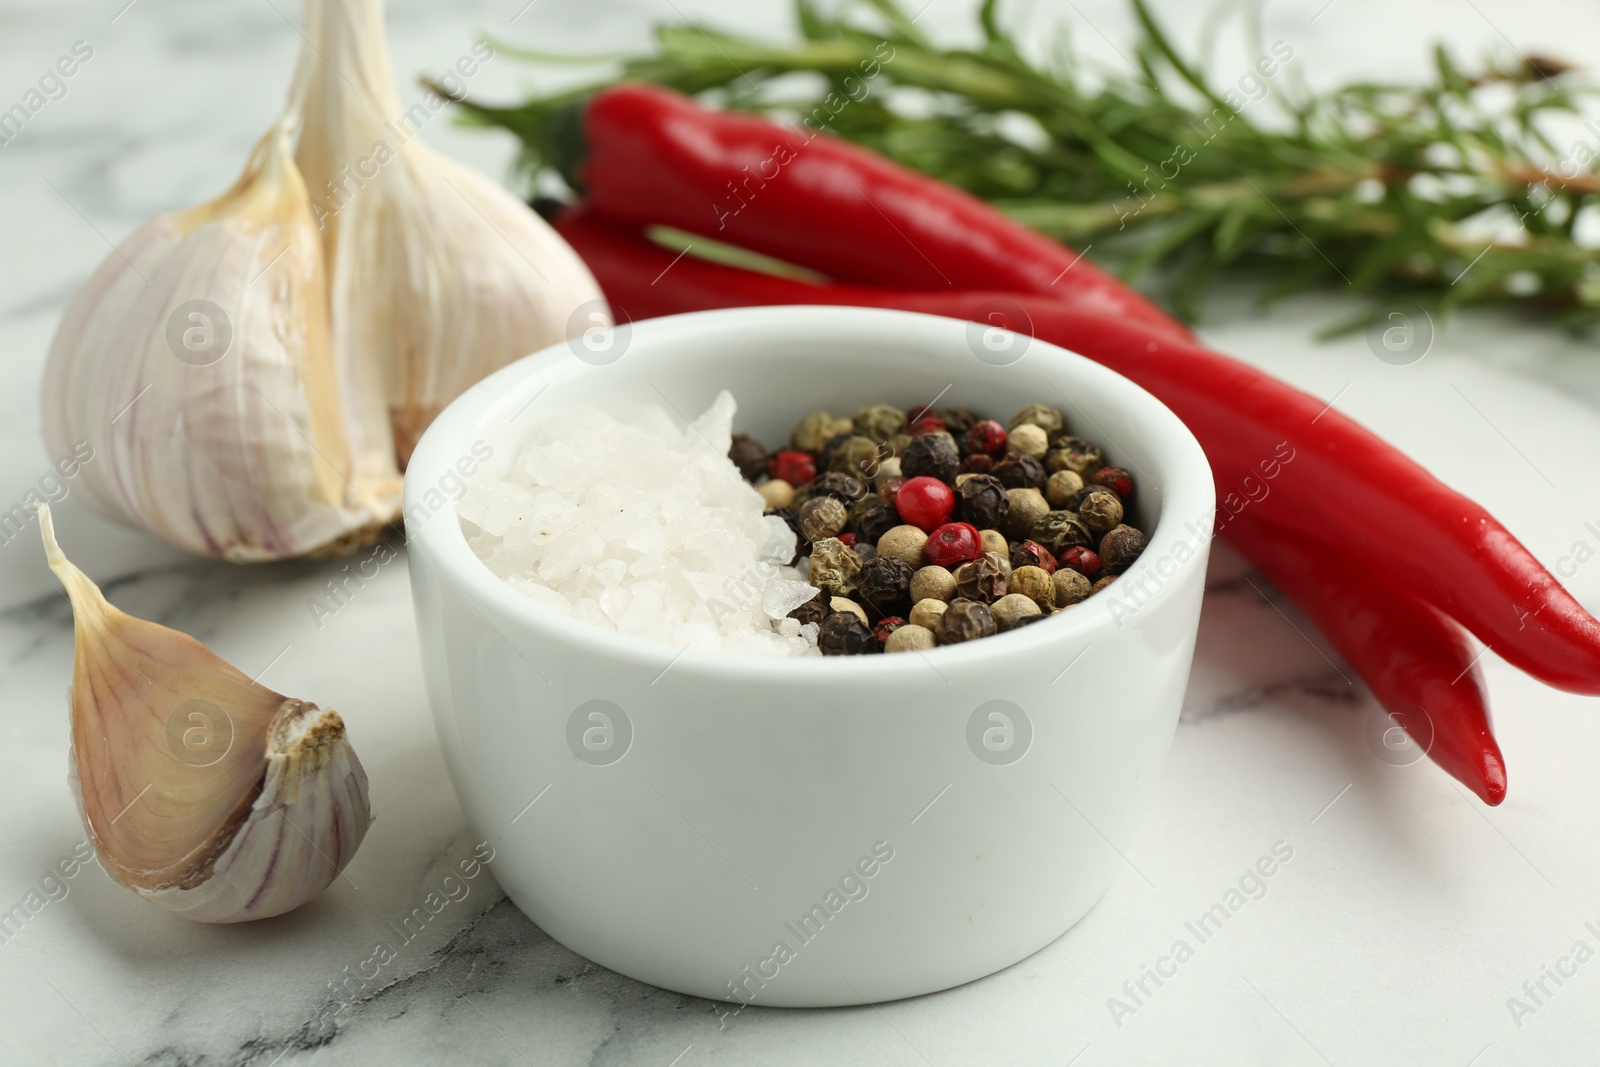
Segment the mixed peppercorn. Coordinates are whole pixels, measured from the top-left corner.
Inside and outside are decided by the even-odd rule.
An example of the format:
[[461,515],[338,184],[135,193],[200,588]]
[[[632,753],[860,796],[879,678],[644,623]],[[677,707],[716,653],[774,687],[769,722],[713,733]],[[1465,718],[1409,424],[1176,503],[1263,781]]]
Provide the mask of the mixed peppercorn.
[[904,410],[875,403],[844,419],[819,410],[800,420],[785,447],[773,453],[749,435],[735,435],[729,457],[765,498],[768,513],[781,516],[798,534],[797,561],[808,557],[807,580],[822,591],[790,616],[818,626],[818,647],[825,656],[908,651],[974,640],[1037,622],[1102,590],[1139,557],[1148,542],[1144,533],[1123,521],[1136,487],[1130,472],[1108,465],[1096,444],[1066,432],[1061,411],[1045,405],[1029,405],[1004,424],[961,408]]

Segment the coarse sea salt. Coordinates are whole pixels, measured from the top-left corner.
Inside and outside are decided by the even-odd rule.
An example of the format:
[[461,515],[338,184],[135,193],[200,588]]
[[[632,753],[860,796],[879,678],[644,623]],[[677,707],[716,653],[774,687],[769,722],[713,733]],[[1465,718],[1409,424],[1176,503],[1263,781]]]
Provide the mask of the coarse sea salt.
[[596,410],[569,409],[555,414],[540,426],[504,478],[480,478],[469,487],[456,508],[470,546],[493,572],[536,603],[592,625],[682,647],[771,656],[817,655],[817,626],[787,618],[789,612],[818,594],[798,569],[787,565],[797,549],[794,531],[780,518],[763,516],[764,501],[728,457],[736,402],[725,390],[690,427],[682,429],[661,409],[650,409],[634,422],[623,422]]

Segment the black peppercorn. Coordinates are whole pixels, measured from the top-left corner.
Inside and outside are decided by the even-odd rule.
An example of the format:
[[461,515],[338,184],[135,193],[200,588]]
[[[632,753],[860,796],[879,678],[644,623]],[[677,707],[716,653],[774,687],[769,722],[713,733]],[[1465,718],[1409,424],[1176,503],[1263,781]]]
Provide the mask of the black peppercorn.
[[957,485],[955,492],[957,498],[956,513],[958,520],[972,525],[980,530],[1000,528],[1010,510],[1006,487],[995,477],[987,474],[976,474]]
[[951,484],[958,472],[961,458],[954,437],[949,433],[937,432],[914,437],[900,458],[902,475],[908,479],[919,476],[930,476]]
[[1103,573],[1114,576],[1123,573],[1142,553],[1148,544],[1148,537],[1133,526],[1118,526],[1106,533],[1100,542],[1099,551]]
[[1093,548],[1095,541],[1092,532],[1075,511],[1055,510],[1047,513],[1036,525],[1029,536],[1058,558],[1069,548],[1076,547]]
[[939,644],[944,645],[958,643],[994,635],[997,631],[996,623],[987,605],[968,599],[956,599],[939,618],[935,633]]
[[1021,616],[1014,621],[1011,628],[1013,630],[1017,629],[1043,621],[1050,616],[1042,613]]
[[984,453],[974,453],[966,456],[962,459],[959,469],[959,473],[987,473],[991,472],[995,464],[994,458]]
[[838,471],[827,471],[796,490],[796,499],[799,504],[821,497],[830,497],[848,505],[852,504],[863,497],[866,492],[865,486],[860,479],[850,474]]
[[1019,452],[1010,452],[994,467],[992,473],[1007,488],[1024,488],[1043,489],[1048,479],[1043,464],[1037,459]]
[[753,483],[766,473],[769,456],[768,451],[764,445],[747,434],[733,434],[729,457],[747,480]]
[[943,413],[943,419],[949,432],[956,435],[963,435],[975,425],[980,420],[975,413],[965,407],[949,407]]
[[830,598],[826,593],[820,592],[817,596],[791,611],[787,617],[797,619],[802,625],[814,623],[820,625],[832,612]]
[[878,556],[862,566],[856,580],[858,597],[883,615],[902,614],[909,609],[909,588],[914,570],[904,561],[894,556]]
[[881,651],[881,644],[871,628],[852,611],[840,611],[829,615],[821,624],[818,637],[818,648],[823,655],[848,655],[876,653]]
[[815,541],[836,536],[843,531],[849,517],[848,508],[838,500],[831,497],[823,496],[810,499],[798,509],[797,514],[801,534],[809,541]]
[[854,527],[859,539],[859,544],[875,546],[880,538],[891,529],[902,524],[902,520],[894,508],[880,503],[875,503],[860,512],[855,519]]
[[963,564],[954,571],[958,597],[989,604],[1006,595],[1008,588],[1006,566],[995,553],[985,552],[975,560]]

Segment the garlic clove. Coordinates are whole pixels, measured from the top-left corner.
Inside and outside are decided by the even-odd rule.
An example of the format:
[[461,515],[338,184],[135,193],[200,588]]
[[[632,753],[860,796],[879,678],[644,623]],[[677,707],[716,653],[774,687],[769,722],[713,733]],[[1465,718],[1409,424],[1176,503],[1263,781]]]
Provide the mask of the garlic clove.
[[74,611],[75,663],[70,697],[72,749],[70,777],[85,827],[103,867],[114,879],[152,902],[197,921],[234,922],[281,914],[309,900],[329,885],[354,856],[371,821],[366,777],[337,712],[279,695],[247,677],[190,636],[125,614],[107,602],[96,585],[63,555],[47,505],[38,512],[48,563],[66,587]]
[[401,485],[382,398],[352,387],[332,345],[321,243],[291,151],[292,122],[285,121],[261,139],[235,186],[212,203],[151,219],[106,259],[68,307],[48,356],[42,400],[46,441],[53,454],[68,454],[79,440],[95,445],[96,460],[84,465],[80,482],[92,507],[112,518],[140,526],[189,551],[247,562],[353,550],[375,539],[398,512]]
[[563,340],[572,332],[611,321],[599,287],[581,258],[528,206],[477,172],[439,156],[417,138],[419,125],[433,109],[422,104],[404,110],[396,94],[385,42],[382,0],[307,0],[307,56],[314,51],[320,62],[304,63],[304,122],[296,153],[323,236],[331,285],[335,346],[352,364],[380,377],[389,406],[398,457],[403,466],[421,433],[445,405],[478,380],[516,359]]

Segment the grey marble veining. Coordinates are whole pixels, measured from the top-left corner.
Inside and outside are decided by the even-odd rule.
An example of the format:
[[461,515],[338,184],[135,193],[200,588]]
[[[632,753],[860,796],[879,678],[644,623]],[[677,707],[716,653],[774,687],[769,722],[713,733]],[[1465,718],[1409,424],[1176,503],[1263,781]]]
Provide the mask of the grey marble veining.
[[[333,616],[318,620],[307,604],[338,565],[314,562],[245,569],[189,559],[93,516],[70,494],[57,510],[65,546],[123,608],[189,632],[271,687],[340,709],[371,778],[376,822],[347,877],[299,913],[246,927],[198,928],[144,906],[91,866],[52,885],[45,880],[84,840],[64,783],[72,629],[67,602],[47,577],[32,526],[0,549],[0,917],[19,906],[26,919],[0,941],[0,1063],[224,1065],[417,1063],[595,1065],[811,1064],[1426,1063],[1490,1065],[1579,1062],[1600,1019],[1600,964],[1587,964],[1519,1015],[1508,1006],[1579,940],[1598,950],[1600,786],[1586,755],[1600,750],[1595,702],[1546,691],[1487,655],[1484,662],[1511,771],[1511,799],[1487,811],[1426,762],[1395,767],[1368,748],[1372,699],[1295,608],[1224,548],[1216,550],[1189,695],[1152,812],[1135,840],[1119,843],[1127,869],[1097,907],[1058,942],[992,978],[911,1002],[824,1011],[742,1010],[651,988],[593,965],[554,942],[502,898],[489,868],[424,924],[413,916],[476,846],[445,776],[422,692],[402,554]],[[298,41],[291,2],[16,0],[0,12],[0,107],[7,106],[74,40],[92,42],[96,56],[0,155],[0,508],[10,508],[47,469],[35,408],[43,353],[68,297],[116,242],[147,217],[216,195],[279,105]],[[1475,314],[1445,331],[1424,363],[1399,369],[1373,361],[1359,338],[1316,344],[1315,328],[1349,312],[1337,296],[1304,297],[1264,313],[1225,289],[1204,329],[1209,340],[1331,399],[1498,512],[1549,563],[1600,517],[1600,372],[1591,347],[1507,317]],[[1425,37],[1444,35],[1472,54],[1505,42],[1600,62],[1600,13],[1554,3],[1321,1],[1267,6],[1267,33],[1292,38],[1313,81],[1415,70]],[[784,32],[786,6],[686,0],[475,0],[447,5],[399,0],[389,6],[395,68],[405,76],[445,64],[482,34],[577,52],[637,47],[658,18]],[[1294,858],[1171,978],[1132,1001],[1126,991],[1260,855],[1282,843]],[[1130,23],[1113,0],[1036,9],[1112,61]],[[512,143],[438,122],[425,132],[433,145],[498,177],[508,174]],[[472,87],[490,99],[569,77],[496,58]],[[968,4],[935,0],[923,23],[936,33],[963,33]],[[1600,562],[1574,574],[1573,592],[1600,608]],[[1163,4],[1190,31],[1202,12]],[[373,972],[368,962],[381,943],[394,957]]]

